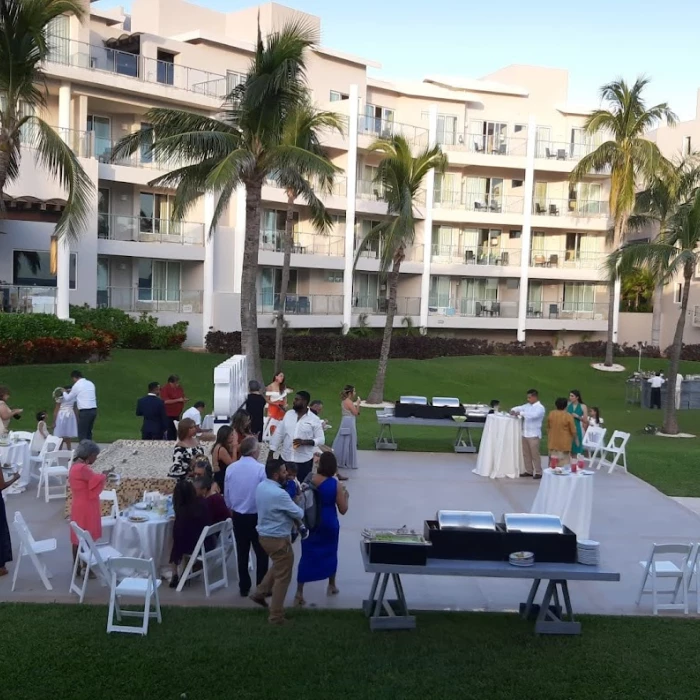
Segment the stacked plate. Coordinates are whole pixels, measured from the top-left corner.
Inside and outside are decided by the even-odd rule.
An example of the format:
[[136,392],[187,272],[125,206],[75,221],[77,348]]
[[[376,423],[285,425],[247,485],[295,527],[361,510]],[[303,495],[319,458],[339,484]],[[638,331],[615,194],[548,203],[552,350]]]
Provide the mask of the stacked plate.
[[534,558],[534,554],[531,552],[520,551],[509,554],[509,563],[514,566],[525,567],[533,566],[535,562]]
[[598,566],[600,559],[599,542],[591,540],[579,540],[577,543],[577,558],[579,563],[591,566]]

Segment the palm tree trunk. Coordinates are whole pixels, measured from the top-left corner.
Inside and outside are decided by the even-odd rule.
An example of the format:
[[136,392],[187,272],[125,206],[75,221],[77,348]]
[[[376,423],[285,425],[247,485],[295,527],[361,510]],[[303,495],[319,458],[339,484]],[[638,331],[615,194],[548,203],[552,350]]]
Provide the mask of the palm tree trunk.
[[0,136],[0,219],[4,217],[6,209],[3,197],[5,191],[5,187],[7,183],[10,155],[9,151],[10,145],[4,137]]
[[663,284],[656,284],[653,295],[653,300],[651,336],[651,345],[654,347],[660,347],[660,342],[661,324],[662,320],[661,316],[662,310]]
[[291,255],[293,239],[293,226],[294,204],[295,198],[294,193],[287,191],[288,198],[287,211],[283,241],[283,264],[281,278],[279,308],[276,317],[275,350],[275,375],[281,371],[284,358],[284,315],[286,298],[289,284],[290,275]]
[[377,371],[373,385],[367,400],[371,404],[378,404],[383,401],[383,397],[394,322],[396,311],[396,300],[400,266],[404,256],[401,248],[394,259],[392,269],[388,277],[388,286],[389,292],[386,321]]
[[693,273],[692,265],[686,265],[684,272],[684,280],[682,294],[681,306],[670,354],[666,396],[664,408],[664,420],[662,431],[667,434],[676,435],[679,431],[675,399],[675,390],[682,348],[683,337],[688,304],[690,285]]
[[[615,295],[614,291],[617,274],[615,279],[611,280],[609,286],[609,298],[608,321],[606,348],[605,354],[604,365],[608,367],[612,366],[614,359],[614,320],[616,308],[615,307]],[[622,234],[625,227],[626,220],[623,216],[615,225],[613,243],[615,249],[618,249],[622,242]]]
[[242,352],[247,358],[248,379],[255,379],[263,383],[260,359],[257,317],[257,281],[260,229],[260,206],[263,177],[257,174],[244,182],[246,189],[246,220],[241,283],[240,315],[241,327],[241,340]]

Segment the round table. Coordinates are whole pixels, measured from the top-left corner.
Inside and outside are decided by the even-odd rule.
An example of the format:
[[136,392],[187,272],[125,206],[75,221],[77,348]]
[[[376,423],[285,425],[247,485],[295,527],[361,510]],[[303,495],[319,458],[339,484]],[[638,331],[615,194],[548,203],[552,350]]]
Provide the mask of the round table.
[[125,516],[120,516],[117,520],[112,538],[111,545],[125,557],[152,558],[157,570],[166,566],[169,562],[172,544],[173,520],[154,511],[140,510],[133,510],[133,514],[147,518],[146,522],[132,522]]
[[518,478],[524,467],[521,436],[521,422],[518,418],[505,414],[494,414],[487,415],[479,450],[476,469],[473,470],[475,474],[491,478]]
[[556,515],[560,517],[563,524],[575,533],[578,539],[589,539],[592,508],[594,475],[578,472],[574,474],[557,474],[551,469],[544,469],[541,482],[530,512],[540,514]]
[[[17,442],[0,446],[0,464],[5,465],[9,460],[10,449],[14,447],[16,464],[19,468],[20,478],[10,489],[3,491],[4,496],[8,491],[11,493],[17,493],[23,491],[28,485],[30,481],[31,465],[30,460],[31,454],[30,447],[31,443],[27,441],[19,441]],[[10,471],[3,470],[4,476],[9,477]]]

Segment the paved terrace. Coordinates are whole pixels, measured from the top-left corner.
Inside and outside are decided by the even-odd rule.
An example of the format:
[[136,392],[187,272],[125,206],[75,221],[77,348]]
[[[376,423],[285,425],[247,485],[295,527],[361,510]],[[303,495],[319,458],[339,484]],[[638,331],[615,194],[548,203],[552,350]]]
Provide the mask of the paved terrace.
[[[360,452],[361,469],[349,475],[350,509],[341,520],[338,583],[340,595],[330,598],[325,595],[325,582],[306,584],[305,596],[309,605],[326,608],[360,608],[362,599],[368,595],[372,577],[363,571],[358,543],[362,528],[406,525],[422,531],[423,520],[433,518],[438,509],[492,510],[498,519],[503,512],[528,512],[539,484],[530,479],[492,481],[472,474],[476,455],[371,452]],[[637,562],[648,556],[652,543],[700,541],[700,516],[633,476],[618,472],[611,475],[601,471],[591,478],[595,479],[591,537],[601,542],[601,566],[621,572],[621,583],[571,583],[573,603],[577,613],[608,614],[649,614],[651,607],[650,598],[637,609],[635,600],[642,572]],[[19,508],[36,538],[57,537],[59,545],[57,551],[44,557],[53,577],[54,591],[45,591],[29,560],[23,562],[15,593],[11,592],[11,575],[0,579],[0,601],[77,602],[77,597],[68,593],[71,559],[67,522],[62,517],[64,500],[46,502],[36,498],[34,489],[6,499],[9,523]],[[456,579],[406,576],[403,580],[409,605],[415,609],[514,611],[527,594],[530,582],[493,579]],[[256,607],[239,596],[233,560],[229,561],[230,587],[205,597],[202,583],[196,580],[179,595],[166,586],[162,587],[162,604]],[[107,604],[109,590],[100,586],[98,581],[90,581],[85,602]],[[291,605],[294,583],[287,600]],[[295,545],[298,560],[300,543]],[[13,532],[13,545],[18,546]]]

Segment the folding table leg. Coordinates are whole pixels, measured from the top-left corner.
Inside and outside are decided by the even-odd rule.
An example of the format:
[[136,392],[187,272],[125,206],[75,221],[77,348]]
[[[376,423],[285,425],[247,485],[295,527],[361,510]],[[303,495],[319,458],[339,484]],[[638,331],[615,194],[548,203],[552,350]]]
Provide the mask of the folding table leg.
[[375,599],[380,578],[380,574],[378,573],[373,576],[373,581],[368,600],[363,601],[363,608],[366,616],[371,616],[374,607]]

